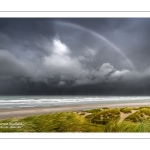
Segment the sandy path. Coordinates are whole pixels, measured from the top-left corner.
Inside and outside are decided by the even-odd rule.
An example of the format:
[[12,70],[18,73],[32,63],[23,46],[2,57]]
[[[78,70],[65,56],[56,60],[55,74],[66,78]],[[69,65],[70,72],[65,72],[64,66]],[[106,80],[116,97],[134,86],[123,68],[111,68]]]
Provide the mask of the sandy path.
[[[122,103],[120,104],[95,104],[79,105],[68,106],[54,107],[49,107],[33,108],[27,108],[11,109],[0,109],[0,119],[7,118],[19,117],[35,115],[36,114],[43,114],[53,112],[57,112],[70,111],[81,110],[97,108],[108,107],[110,108],[115,107],[115,108],[118,107],[132,107],[147,106],[149,105],[150,107],[150,103]],[[124,119],[124,116],[123,117]]]
[[119,123],[121,122],[127,117],[132,114],[136,112],[136,110],[131,110],[131,113],[125,113],[121,112],[120,114],[120,118]]

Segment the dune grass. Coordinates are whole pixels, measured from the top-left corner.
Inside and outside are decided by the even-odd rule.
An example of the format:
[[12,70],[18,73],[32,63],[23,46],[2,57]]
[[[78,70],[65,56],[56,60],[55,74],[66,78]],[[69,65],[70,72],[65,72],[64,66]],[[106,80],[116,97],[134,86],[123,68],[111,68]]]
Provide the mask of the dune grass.
[[132,108],[126,108],[128,107],[124,108],[121,108],[120,111],[124,113],[131,113]]
[[103,130],[103,126],[95,124],[93,124],[87,121],[85,118],[78,114],[73,112],[63,112],[61,113],[52,113],[44,115],[38,115],[34,116],[26,117],[22,119],[17,119],[19,120],[14,119],[4,120],[0,121],[0,125],[2,123],[14,123],[19,122],[17,123],[22,123],[23,125],[22,127],[18,129],[14,128],[15,129],[9,128],[0,128],[0,132],[102,132]]
[[[150,132],[150,107],[130,108],[126,108],[96,109],[80,111],[80,114],[78,111],[74,112],[69,112],[53,113],[38,115],[31,116],[18,119],[17,118],[11,119],[0,120],[0,132]],[[129,114],[123,121],[119,122],[121,118],[121,113],[128,114]],[[132,110],[137,110],[133,112]]]
[[93,114],[93,117],[91,114],[91,120],[90,118],[91,123],[101,124],[105,125],[109,123],[110,121],[119,119],[120,117],[120,110],[118,109],[107,109],[105,110],[104,110],[98,113]]
[[148,108],[140,108],[139,110],[129,116],[124,120],[128,121],[137,122],[141,122],[145,120],[149,119],[150,115],[150,109]]
[[92,113],[96,113],[101,111],[103,110],[99,108],[97,109],[85,110],[84,112]]

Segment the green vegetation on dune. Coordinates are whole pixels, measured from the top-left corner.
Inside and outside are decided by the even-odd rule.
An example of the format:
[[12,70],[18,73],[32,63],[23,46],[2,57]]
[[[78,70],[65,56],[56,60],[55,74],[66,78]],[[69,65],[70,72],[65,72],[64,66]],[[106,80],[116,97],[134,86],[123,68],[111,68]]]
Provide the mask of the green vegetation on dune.
[[103,126],[93,124],[88,122],[85,118],[78,114],[73,112],[63,112],[61,113],[52,113],[44,115],[39,115],[28,117],[22,119],[14,120],[15,119],[8,120],[4,120],[0,121],[0,125],[2,123],[13,123],[20,122],[24,125],[22,127],[18,129],[14,128],[15,129],[10,128],[6,129],[4,128],[0,128],[0,132],[102,132],[103,130]]
[[141,122],[150,118],[150,109],[142,107],[142,108],[138,110],[134,113],[127,117],[125,120],[135,122]]
[[84,112],[92,113],[96,113],[102,111],[102,109],[98,109],[100,108],[96,109],[86,110]]
[[[0,120],[0,132],[150,132],[150,107],[130,108],[125,107],[127,108],[113,108],[109,109],[109,108],[96,109],[72,112],[51,113],[42,115],[37,115],[23,118],[19,119],[12,119]],[[123,115],[127,116],[125,118],[121,120],[122,115]]]
[[120,111],[124,113],[131,113],[132,108],[126,108],[128,107],[124,108],[121,108]]
[[91,123],[101,124],[105,125],[109,123],[110,121],[114,120],[118,120],[120,117],[120,110],[118,109],[107,109],[100,112],[96,113],[94,113],[92,114],[90,119]]

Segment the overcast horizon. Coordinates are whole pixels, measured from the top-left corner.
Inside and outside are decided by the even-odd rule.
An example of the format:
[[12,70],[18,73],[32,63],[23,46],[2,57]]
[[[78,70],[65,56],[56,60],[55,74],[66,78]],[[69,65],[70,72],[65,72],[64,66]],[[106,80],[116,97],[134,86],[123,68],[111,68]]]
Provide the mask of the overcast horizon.
[[0,18],[0,95],[150,95],[150,44],[150,18]]

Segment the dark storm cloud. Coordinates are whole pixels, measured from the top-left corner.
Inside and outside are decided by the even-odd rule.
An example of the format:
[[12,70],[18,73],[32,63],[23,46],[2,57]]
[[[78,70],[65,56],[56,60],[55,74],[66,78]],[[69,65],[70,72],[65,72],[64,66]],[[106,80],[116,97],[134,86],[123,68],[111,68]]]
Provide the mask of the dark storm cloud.
[[[0,94],[112,94],[150,94],[147,89],[150,87],[150,69],[147,64],[149,63],[149,47],[150,49],[149,40],[150,36],[149,31],[150,20],[148,19],[102,19],[94,18],[96,19],[41,19],[24,19],[15,19],[0,19]],[[125,58],[107,42],[101,40],[88,32],[88,29],[103,36],[116,45],[125,54]],[[69,26],[59,24],[57,21],[69,23],[81,26],[81,29]],[[135,66],[137,70],[131,69],[130,65],[127,61],[128,57]],[[80,30],[85,27],[87,30]],[[144,59],[144,61],[138,61]]]
[[[94,18],[92,20],[88,19],[84,20],[72,19],[70,19],[70,23],[71,22],[78,24],[94,31],[102,35],[108,39],[116,45],[132,60],[135,65],[137,69],[141,70],[144,69],[150,65],[149,57],[148,57],[150,53],[149,46],[150,29],[150,19],[148,18],[110,18],[108,19],[104,18],[100,19]],[[143,63],[139,62],[143,61]]]

